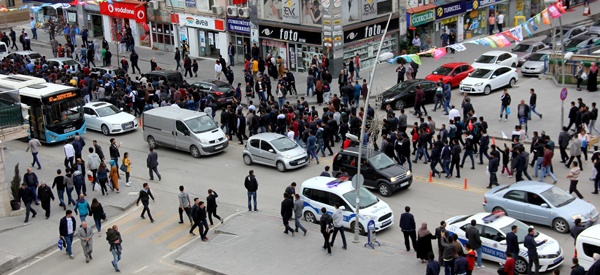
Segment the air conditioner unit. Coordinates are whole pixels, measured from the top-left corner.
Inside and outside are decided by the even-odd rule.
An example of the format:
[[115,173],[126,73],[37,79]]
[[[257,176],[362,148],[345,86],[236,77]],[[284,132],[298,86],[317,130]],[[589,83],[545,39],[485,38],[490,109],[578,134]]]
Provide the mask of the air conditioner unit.
[[227,9],[227,15],[230,17],[237,17],[238,15],[238,7],[236,6],[228,6]]
[[220,6],[213,6],[212,9],[213,14],[222,14],[223,12],[223,8]]
[[159,9],[159,5],[158,1],[150,1],[149,4],[149,8],[152,9],[157,10]]
[[249,8],[247,7],[240,7],[242,8],[238,8],[238,16],[244,18],[248,18],[249,16]]

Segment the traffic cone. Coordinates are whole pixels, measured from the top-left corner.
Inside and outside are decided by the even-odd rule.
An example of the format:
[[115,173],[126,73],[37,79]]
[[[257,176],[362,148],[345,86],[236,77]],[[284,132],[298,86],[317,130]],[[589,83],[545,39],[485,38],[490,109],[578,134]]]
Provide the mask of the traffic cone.
[[492,139],[492,143],[495,147],[496,145],[495,138],[493,136],[491,137]]
[[431,183],[432,182],[432,178],[433,174],[432,171],[430,171],[429,176],[429,181],[427,182]]
[[464,180],[464,184],[463,189],[468,189],[468,181],[466,177]]

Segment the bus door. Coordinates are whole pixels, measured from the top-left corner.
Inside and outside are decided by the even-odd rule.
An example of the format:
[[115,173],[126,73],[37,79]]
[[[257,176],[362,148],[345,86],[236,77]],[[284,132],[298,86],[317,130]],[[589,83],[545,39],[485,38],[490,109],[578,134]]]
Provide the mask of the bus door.
[[44,114],[43,110],[41,106],[31,106],[29,109],[29,114],[30,134],[30,138],[34,137],[42,141],[46,141],[45,130],[45,125]]

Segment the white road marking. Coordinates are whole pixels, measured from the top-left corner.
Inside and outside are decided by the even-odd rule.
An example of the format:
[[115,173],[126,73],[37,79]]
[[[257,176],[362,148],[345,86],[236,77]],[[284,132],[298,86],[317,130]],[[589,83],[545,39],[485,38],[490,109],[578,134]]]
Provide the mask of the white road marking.
[[141,268],[134,272],[134,274],[138,273],[146,269],[147,268],[149,267],[147,266],[145,266]]

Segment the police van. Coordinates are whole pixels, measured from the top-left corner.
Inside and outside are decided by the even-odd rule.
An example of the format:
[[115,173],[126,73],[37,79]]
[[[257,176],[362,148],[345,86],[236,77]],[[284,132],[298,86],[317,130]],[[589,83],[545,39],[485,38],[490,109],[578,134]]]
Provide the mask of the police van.
[[356,216],[356,191],[351,182],[345,179],[338,179],[330,177],[314,177],[303,182],[301,186],[300,193],[304,201],[303,215],[307,222],[319,223],[321,215],[321,208],[325,206],[327,213],[331,214],[335,211],[334,204],[340,203],[343,214],[343,226],[353,231],[357,223],[361,235],[366,234],[367,226],[370,220],[373,220],[375,224],[375,231],[379,231],[389,227],[393,224],[394,216],[391,208],[384,202],[380,200],[372,193],[363,187],[360,190],[360,210],[358,219]]

